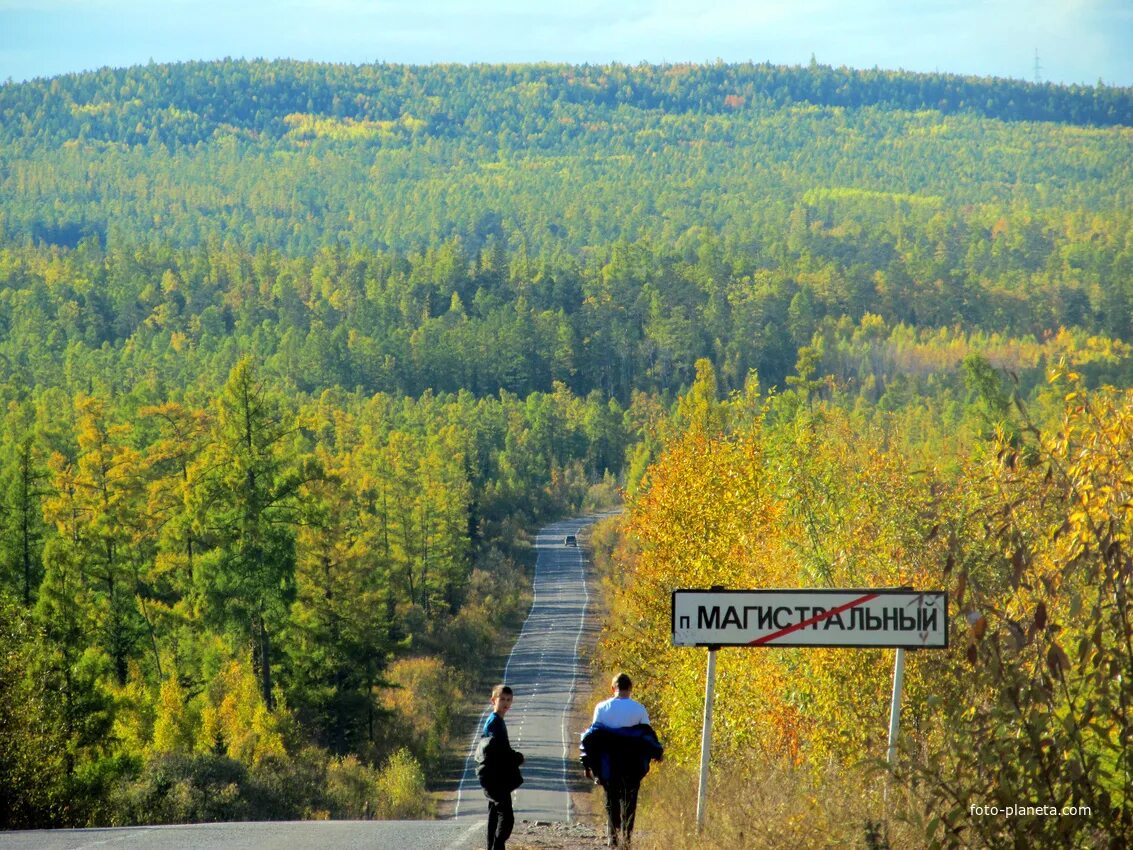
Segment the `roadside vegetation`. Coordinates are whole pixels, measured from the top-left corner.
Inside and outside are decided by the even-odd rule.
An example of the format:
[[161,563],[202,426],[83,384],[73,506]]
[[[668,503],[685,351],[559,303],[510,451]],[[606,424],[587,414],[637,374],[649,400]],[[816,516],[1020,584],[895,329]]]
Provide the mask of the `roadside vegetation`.
[[[1084,390],[1079,372],[1055,366],[1027,404],[1011,397],[1013,382],[969,361],[970,399],[958,423],[909,422],[799,384],[787,392],[716,401],[710,365],[704,361],[699,379],[677,408],[688,411],[685,427],[673,431],[617,526],[620,538],[599,562],[613,615],[598,649],[598,667],[628,669],[667,746],[667,759],[646,783],[642,823],[645,847],[910,847],[1125,847],[1133,835],[1133,756],[1128,737],[1131,614],[1128,599],[1133,397],[1126,389]],[[693,828],[706,652],[670,646],[670,591],[718,585],[734,588],[908,586],[950,592],[950,648],[909,654],[906,668],[899,758],[892,773],[884,766],[893,658],[892,650],[725,648],[719,652],[707,830],[698,838]]]

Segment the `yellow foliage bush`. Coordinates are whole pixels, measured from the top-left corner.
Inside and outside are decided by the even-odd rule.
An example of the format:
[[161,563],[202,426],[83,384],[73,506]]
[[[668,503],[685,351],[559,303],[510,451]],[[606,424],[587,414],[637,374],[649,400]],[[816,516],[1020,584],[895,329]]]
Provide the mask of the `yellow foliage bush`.
[[390,664],[385,677],[393,687],[384,691],[382,699],[384,707],[395,714],[395,730],[401,730],[405,743],[415,745],[420,756],[427,761],[440,759],[450,743],[457,709],[463,697],[459,673],[433,657],[402,658]]
[[380,819],[424,819],[432,816],[434,805],[432,799],[426,790],[424,773],[420,765],[407,749],[400,749],[393,754],[381,769],[377,782],[379,794],[377,812]]
[[201,733],[198,737],[197,750],[208,753],[219,747],[230,757],[246,765],[255,765],[268,757],[287,757],[282,730],[284,708],[280,707],[275,714],[264,705],[257,676],[248,662],[240,660],[228,661],[209,684],[207,700],[202,710]]

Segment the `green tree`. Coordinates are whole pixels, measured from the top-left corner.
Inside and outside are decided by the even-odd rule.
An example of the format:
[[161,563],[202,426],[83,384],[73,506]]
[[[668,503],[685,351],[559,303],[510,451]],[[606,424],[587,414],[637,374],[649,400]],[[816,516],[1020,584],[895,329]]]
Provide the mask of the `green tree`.
[[275,706],[272,672],[275,653],[272,642],[283,628],[295,590],[295,526],[299,520],[299,496],[305,473],[283,443],[292,432],[278,399],[269,392],[250,359],[244,358],[233,368],[215,407],[215,424],[211,441],[198,459],[201,486],[191,495],[202,533],[197,586],[206,621],[229,630],[248,641],[265,706]]
[[0,469],[0,562],[3,578],[0,584],[18,594],[26,608],[32,605],[43,575],[42,550],[44,531],[41,502],[47,492],[45,484],[49,476],[44,466],[41,452],[33,435],[14,435],[12,441],[5,446],[6,451]]
[[299,530],[295,601],[292,607],[287,642],[294,697],[291,702],[314,730],[318,740],[337,753],[351,752],[376,745],[377,706],[375,692],[393,647],[391,621],[394,609],[388,562],[382,553],[381,538],[367,494],[359,492],[366,478],[359,468],[357,453],[336,458],[324,449],[319,451],[321,465],[328,471],[326,477],[309,483],[305,500],[305,520]]
[[722,433],[726,424],[726,410],[719,400],[715,369],[710,360],[703,358],[696,362],[696,379],[686,394],[682,395],[677,405],[676,418],[680,430],[711,436]]
[[43,634],[26,608],[4,594],[0,593],[0,692],[0,828],[7,829],[42,827],[55,821],[55,807],[61,787],[60,754],[66,745],[52,721],[52,695],[48,682],[33,674],[46,651]]
[[135,657],[139,641],[147,631],[139,594],[144,566],[137,555],[137,535],[141,524],[140,511],[141,484],[138,453],[126,443],[130,426],[110,422],[103,399],[80,394],[75,400],[77,457],[73,464],[58,454],[53,457],[53,495],[45,502],[45,513],[60,533],[56,549],[62,561],[71,561],[78,570],[84,619],[91,630],[89,638],[107,654],[119,687],[126,684],[129,661]]

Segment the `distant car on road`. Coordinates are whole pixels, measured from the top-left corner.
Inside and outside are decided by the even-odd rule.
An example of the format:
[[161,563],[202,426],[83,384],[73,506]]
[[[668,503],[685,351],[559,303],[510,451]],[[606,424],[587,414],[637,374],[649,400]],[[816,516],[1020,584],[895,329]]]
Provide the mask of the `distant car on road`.
[[571,546],[577,546],[577,540],[576,535],[566,535],[564,539],[564,545]]

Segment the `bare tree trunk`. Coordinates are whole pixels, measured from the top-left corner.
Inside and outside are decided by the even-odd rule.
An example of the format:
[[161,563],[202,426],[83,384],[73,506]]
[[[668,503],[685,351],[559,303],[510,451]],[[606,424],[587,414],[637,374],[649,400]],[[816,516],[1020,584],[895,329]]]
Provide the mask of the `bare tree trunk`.
[[260,614],[254,618],[254,652],[256,672],[260,680],[261,692],[264,703],[269,711],[274,711],[274,702],[272,688],[270,639],[264,616]]

